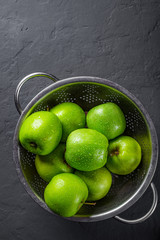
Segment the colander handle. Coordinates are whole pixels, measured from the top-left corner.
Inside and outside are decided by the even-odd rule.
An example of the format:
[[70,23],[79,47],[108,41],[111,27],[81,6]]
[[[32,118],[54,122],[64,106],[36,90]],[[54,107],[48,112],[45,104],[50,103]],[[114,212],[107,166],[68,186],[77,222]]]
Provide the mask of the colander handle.
[[133,224],[140,223],[148,219],[153,213],[156,208],[158,201],[158,195],[157,190],[153,182],[152,181],[151,186],[153,193],[153,202],[151,207],[149,211],[143,216],[139,218],[134,220],[130,220],[122,218],[118,216],[115,216],[115,220],[116,219],[124,223]]
[[16,91],[15,89],[14,99],[15,105],[19,114],[21,114],[23,110],[22,109],[19,99],[19,95],[21,87],[29,80],[36,77],[46,77],[54,81],[54,82],[58,80],[58,78],[57,78],[53,75],[47,73],[41,72],[35,72],[37,73],[32,73],[26,76],[21,80],[17,86]]

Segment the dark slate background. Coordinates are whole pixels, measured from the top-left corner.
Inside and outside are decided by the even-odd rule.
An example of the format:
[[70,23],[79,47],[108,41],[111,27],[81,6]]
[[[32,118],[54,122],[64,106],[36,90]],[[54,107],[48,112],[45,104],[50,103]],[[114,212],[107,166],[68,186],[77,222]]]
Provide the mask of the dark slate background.
[[[73,223],[51,215],[36,204],[25,191],[17,176],[12,158],[12,140],[15,127],[19,116],[15,108],[13,100],[14,91],[20,79],[31,72],[42,71],[52,73],[61,79],[73,76],[86,75],[104,77],[116,82],[128,89],[142,102],[152,118],[159,137],[160,135],[160,49],[160,1],[152,0],[103,0],[99,1],[95,0],[76,1],[72,0],[32,0],[28,1],[14,0],[0,0],[0,98],[1,106],[0,129],[1,136],[0,141],[1,158],[0,163],[0,240],[49,240],[53,239],[60,240],[80,240],[93,239],[97,240],[110,239],[130,240],[135,239],[156,240],[160,239],[160,202],[152,217],[144,223],[135,225],[125,225],[113,219],[92,223]],[[141,217],[149,208],[152,201],[152,195],[150,187],[141,199],[129,210],[122,215],[129,218]],[[39,91],[50,83],[50,80],[34,80],[24,86],[21,97],[24,106]],[[160,194],[160,163],[153,179]]]

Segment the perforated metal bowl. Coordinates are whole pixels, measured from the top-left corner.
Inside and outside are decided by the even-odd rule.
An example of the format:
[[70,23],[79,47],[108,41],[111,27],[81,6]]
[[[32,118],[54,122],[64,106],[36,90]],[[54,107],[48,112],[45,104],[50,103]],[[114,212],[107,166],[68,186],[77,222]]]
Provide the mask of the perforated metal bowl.
[[[140,102],[128,91],[119,85],[108,80],[94,77],[73,77],[59,81],[52,75],[44,73],[34,73],[23,78],[17,87],[15,94],[15,102],[17,109],[21,115],[17,124],[15,131],[13,143],[13,155],[19,177],[22,183],[29,194],[39,205],[51,213],[54,214],[47,206],[44,201],[43,195],[46,184],[39,176],[36,171],[34,163],[35,155],[24,150],[19,143],[18,136],[19,130],[23,120],[35,111],[45,110],[63,102],[75,102],[86,111],[97,105],[108,102],[114,102],[121,108],[125,115],[127,124],[125,135],[129,135],[137,140],[141,146],[142,150],[142,160],[138,168],[131,174],[124,176],[113,175],[113,183],[110,191],[105,198],[99,200],[95,206],[90,206],[84,205],[76,215],[67,219],[75,221],[97,221],[113,217],[124,222],[131,223],[141,222],[148,218],[152,214],[156,207],[158,197],[156,189],[153,183],[151,183],[156,168],[158,155],[158,146],[156,132],[153,124],[148,114]],[[22,86],[25,82],[34,77],[46,77],[51,79],[56,82],[46,88],[33,98],[22,112],[19,100],[19,93]],[[134,220],[127,220],[117,216],[136,202],[143,194],[150,184],[150,182],[153,192],[153,203],[148,213],[141,218]]]

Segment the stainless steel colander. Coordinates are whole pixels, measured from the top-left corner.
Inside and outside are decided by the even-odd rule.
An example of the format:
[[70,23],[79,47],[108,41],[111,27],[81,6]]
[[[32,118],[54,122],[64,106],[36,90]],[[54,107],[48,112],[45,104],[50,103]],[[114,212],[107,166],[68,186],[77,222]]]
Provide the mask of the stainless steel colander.
[[[131,174],[124,176],[113,175],[113,183],[110,191],[105,198],[99,200],[95,206],[90,206],[84,205],[76,215],[67,219],[75,221],[84,222],[97,221],[113,217],[121,221],[128,223],[136,223],[144,221],[152,214],[155,209],[157,204],[158,196],[155,186],[151,181],[155,172],[158,158],[158,143],[155,129],[151,119],[139,100],[124,88],[115,83],[105,79],[94,77],[74,77],[58,81],[53,75],[39,72],[31,74],[22,79],[18,85],[15,94],[15,102],[18,112],[21,114],[15,130],[13,145],[13,155],[18,175],[22,183],[29,194],[39,205],[51,213],[54,214],[47,206],[44,201],[43,195],[46,184],[39,176],[36,171],[34,163],[35,155],[23,149],[19,143],[18,136],[20,127],[24,119],[32,113],[36,111],[45,110],[63,102],[74,102],[81,106],[85,112],[97,105],[108,102],[113,102],[120,106],[125,115],[127,124],[126,130],[124,134],[133,137],[138,141],[142,148],[142,160],[138,168]],[[21,88],[25,82],[34,77],[46,77],[52,79],[55,83],[44,89],[32,99],[22,112],[22,110],[19,102],[19,93]],[[136,202],[144,193],[150,184],[153,191],[153,203],[148,213],[144,216],[135,220],[127,220],[116,215],[123,212]]]

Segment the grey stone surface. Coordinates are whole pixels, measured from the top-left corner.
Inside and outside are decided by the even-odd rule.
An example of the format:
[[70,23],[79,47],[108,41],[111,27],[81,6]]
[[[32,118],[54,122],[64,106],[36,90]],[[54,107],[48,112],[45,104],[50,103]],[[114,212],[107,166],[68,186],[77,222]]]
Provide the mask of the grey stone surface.
[[[94,239],[98,240],[109,239],[147,239],[160,239],[160,201],[154,215],[144,223],[132,226],[120,223],[113,219],[94,223],[73,223],[51,215],[39,207],[26,193],[17,176],[12,158],[12,139],[16,123],[19,117],[13,102],[13,94],[20,79],[31,72],[42,71],[52,73],[61,79],[72,76],[87,75],[107,78],[120,84],[132,92],[143,104],[153,120],[159,137],[160,137],[160,43],[160,1],[152,0],[103,0],[99,1],[93,0],[80,1],[66,0],[30,0],[26,1],[14,0],[0,0],[0,95],[1,107],[0,130],[0,148],[1,152],[0,173],[0,240],[49,240]],[[43,80],[40,84],[37,79],[27,84],[22,90],[21,99],[23,106],[41,89],[50,84],[49,80]],[[133,217],[143,215],[150,206],[152,199],[152,195],[149,188],[144,196],[124,216]],[[160,183],[159,179],[160,169],[159,163],[154,180],[160,194]]]

